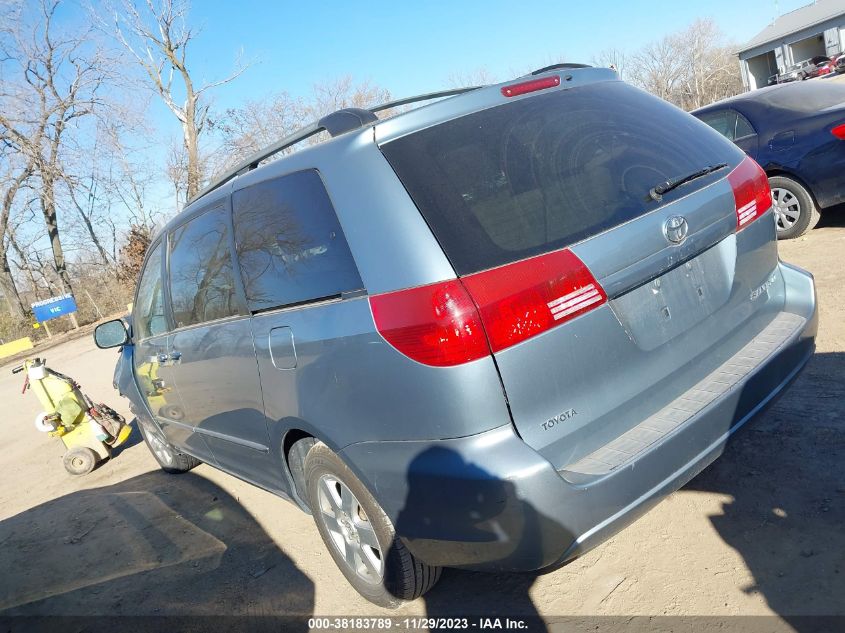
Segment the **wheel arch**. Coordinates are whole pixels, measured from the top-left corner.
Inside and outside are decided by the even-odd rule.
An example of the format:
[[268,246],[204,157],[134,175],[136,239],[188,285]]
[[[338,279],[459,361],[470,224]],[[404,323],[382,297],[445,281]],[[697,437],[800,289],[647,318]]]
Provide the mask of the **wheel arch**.
[[781,177],[785,177],[795,181],[803,187],[808,193],[817,210],[821,209],[813,189],[799,176],[792,172],[781,167],[771,167],[764,170],[768,178],[780,176]]
[[305,492],[304,463],[307,452],[319,440],[310,432],[297,428],[290,428],[284,435],[282,442],[282,451],[283,464],[291,489],[291,497],[304,512],[311,514],[309,501]]

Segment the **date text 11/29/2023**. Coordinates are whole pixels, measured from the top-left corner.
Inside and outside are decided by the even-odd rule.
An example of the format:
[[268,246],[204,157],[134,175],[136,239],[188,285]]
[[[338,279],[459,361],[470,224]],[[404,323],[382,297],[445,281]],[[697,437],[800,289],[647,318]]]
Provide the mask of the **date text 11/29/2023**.
[[380,630],[520,630],[529,630],[529,624],[525,619],[515,618],[485,617],[365,617],[315,617],[308,620],[309,630],[359,630],[363,629]]

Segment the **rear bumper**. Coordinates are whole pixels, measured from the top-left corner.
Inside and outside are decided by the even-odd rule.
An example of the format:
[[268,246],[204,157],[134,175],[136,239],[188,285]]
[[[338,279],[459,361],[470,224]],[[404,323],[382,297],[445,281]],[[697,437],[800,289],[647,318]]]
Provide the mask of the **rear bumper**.
[[539,569],[569,561],[609,538],[694,477],[721,454],[730,436],[785,390],[813,354],[818,320],[813,278],[809,273],[785,264],[779,264],[786,286],[784,311],[801,317],[799,326],[761,362],[730,389],[635,458],[604,475],[575,484],[518,437],[510,425],[470,437],[424,442],[364,442],[346,447],[342,454],[372,491],[394,523],[397,533],[417,557],[430,564],[474,569],[524,571]]

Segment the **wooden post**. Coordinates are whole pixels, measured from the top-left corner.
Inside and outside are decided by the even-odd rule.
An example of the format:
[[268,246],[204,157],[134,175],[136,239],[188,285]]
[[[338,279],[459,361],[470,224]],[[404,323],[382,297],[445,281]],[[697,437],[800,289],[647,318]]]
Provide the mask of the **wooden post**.
[[74,312],[70,312],[68,316],[69,316],[75,329],[78,330],[79,328],[78,322],[77,320]]
[[47,326],[47,322],[43,322],[42,325],[47,333],[48,337],[48,338],[52,338],[52,334],[51,333],[48,324]]

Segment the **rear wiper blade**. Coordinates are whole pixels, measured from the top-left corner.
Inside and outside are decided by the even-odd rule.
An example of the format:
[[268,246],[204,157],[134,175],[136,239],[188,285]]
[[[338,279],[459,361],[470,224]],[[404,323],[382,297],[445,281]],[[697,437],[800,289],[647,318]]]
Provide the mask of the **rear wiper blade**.
[[711,165],[687,175],[674,179],[668,180],[653,187],[649,192],[650,198],[656,201],[662,200],[662,195],[686,183],[727,167],[728,163],[718,163],[720,164]]

